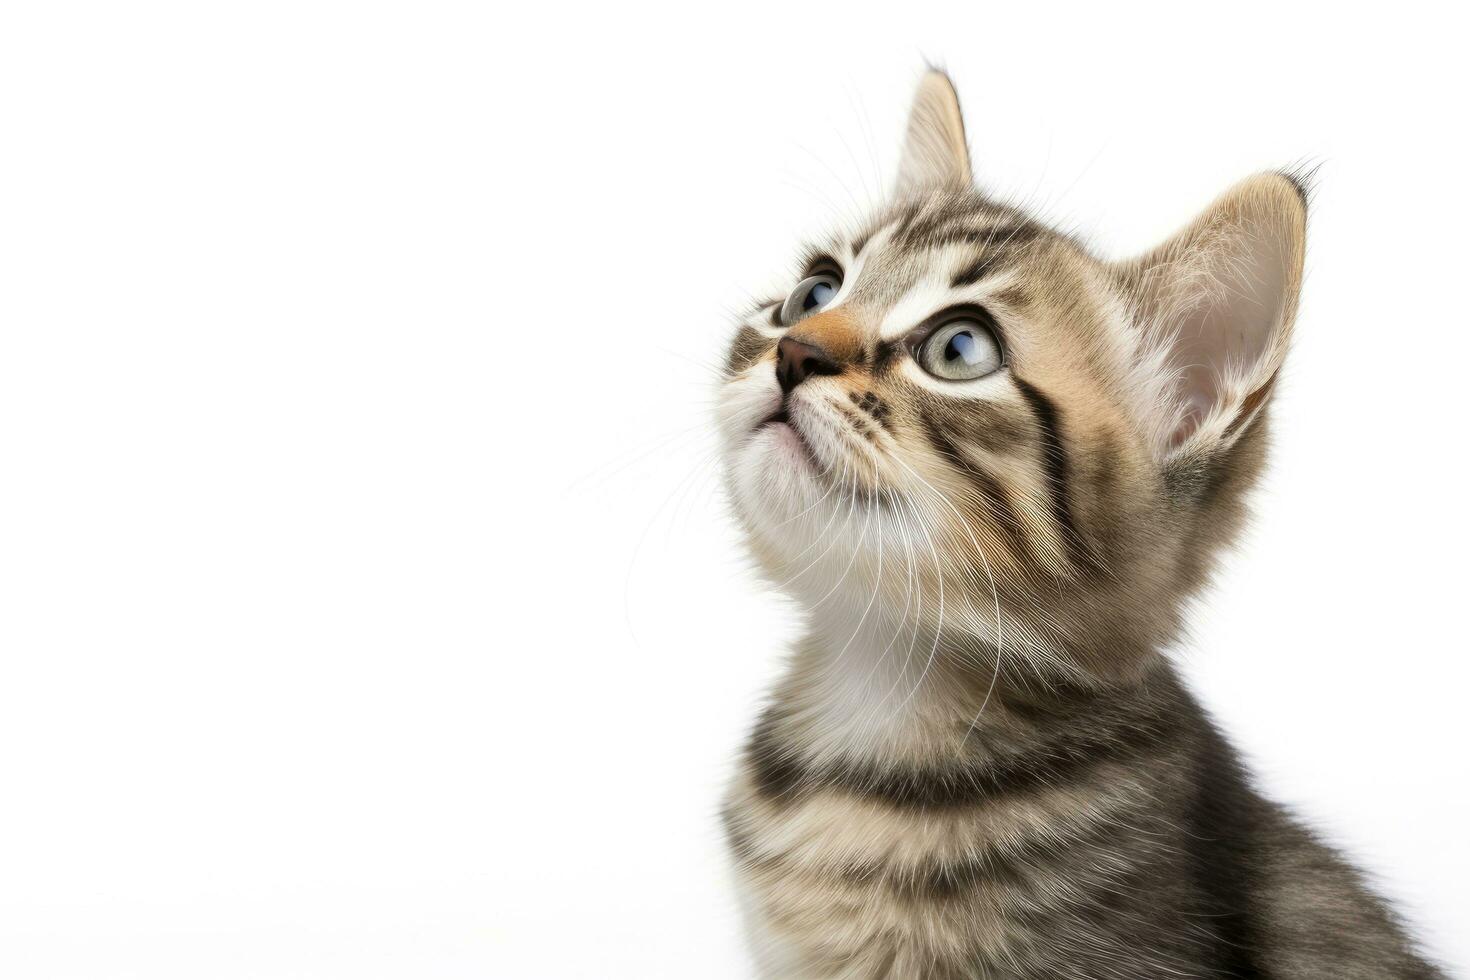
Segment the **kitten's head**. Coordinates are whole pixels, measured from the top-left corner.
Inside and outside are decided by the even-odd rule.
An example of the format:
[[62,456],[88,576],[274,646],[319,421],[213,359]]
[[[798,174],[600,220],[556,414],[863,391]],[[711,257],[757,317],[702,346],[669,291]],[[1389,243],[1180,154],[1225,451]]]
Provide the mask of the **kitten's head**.
[[749,312],[735,336],[718,402],[723,454],[733,504],[762,568],[821,621],[897,625],[1015,654],[1027,663],[1084,675],[1127,669],[1174,636],[1182,601],[1202,584],[1216,553],[1241,522],[1243,496],[1262,467],[1266,410],[1287,348],[1302,273],[1306,209],[1301,186],[1291,178],[1269,173],[1238,184],[1169,241],[1129,262],[1104,262],[1070,238],[975,190],[958,101],[947,76],[927,74],[914,101],[894,199],[856,230],[807,248],[784,295]]

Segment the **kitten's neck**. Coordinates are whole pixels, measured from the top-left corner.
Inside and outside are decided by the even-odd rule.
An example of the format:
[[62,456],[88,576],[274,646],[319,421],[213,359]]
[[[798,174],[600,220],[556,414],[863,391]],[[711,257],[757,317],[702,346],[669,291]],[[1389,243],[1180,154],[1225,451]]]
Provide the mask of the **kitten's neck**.
[[925,766],[965,760],[970,762],[1039,736],[1036,718],[1050,716],[1070,703],[1089,700],[1104,692],[1113,697],[1124,697],[1157,670],[1169,671],[1162,658],[1154,657],[1140,677],[1111,681],[1043,680],[1023,663],[997,654],[995,644],[954,630],[939,634],[871,612],[863,622],[813,616],[807,636],[798,645],[789,670],[776,689],[772,717],[778,719],[783,740],[812,762],[836,762],[883,766]]
[[932,631],[880,619],[858,629],[815,621],[806,638],[799,644],[789,672],[778,687],[775,696],[792,738],[810,759],[889,764],[915,763],[958,754],[985,732],[1003,701],[993,648],[988,657],[958,656],[953,641]]

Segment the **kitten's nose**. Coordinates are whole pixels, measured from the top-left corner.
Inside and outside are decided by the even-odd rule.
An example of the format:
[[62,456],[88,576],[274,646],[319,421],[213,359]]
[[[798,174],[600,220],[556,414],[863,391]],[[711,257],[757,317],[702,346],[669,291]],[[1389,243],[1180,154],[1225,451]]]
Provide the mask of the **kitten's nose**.
[[783,395],[788,394],[805,379],[813,375],[834,375],[842,372],[841,364],[821,347],[788,336],[781,339],[777,346],[776,375]]

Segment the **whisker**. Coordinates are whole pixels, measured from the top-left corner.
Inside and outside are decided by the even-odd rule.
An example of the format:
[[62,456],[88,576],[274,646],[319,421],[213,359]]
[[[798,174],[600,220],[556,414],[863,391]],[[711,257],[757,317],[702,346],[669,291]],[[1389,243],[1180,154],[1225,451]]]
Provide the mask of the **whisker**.
[[[812,604],[810,608],[815,609],[824,604],[844,583],[861,552],[862,546],[865,541],[872,519],[874,508],[869,506],[862,533],[853,549],[852,555],[839,578],[822,597]],[[856,506],[856,496],[853,497],[854,507]]]
[[[596,479],[606,483],[629,468],[659,452],[673,447],[696,435],[702,436],[707,434],[707,423],[701,422],[679,429],[655,438],[646,450],[637,447],[631,451],[631,459],[626,452],[594,467],[575,479],[566,489],[570,492],[581,489],[584,483]],[[604,475],[599,473],[609,467],[615,467]]]
[[[878,538],[877,569],[874,579],[874,587],[868,603],[859,619],[852,634],[832,662],[835,666],[845,654],[859,634],[877,598],[882,585],[883,561],[883,536],[881,532],[881,516]],[[877,507],[870,504],[869,509],[870,517],[877,512]]]
[[[905,601],[893,635],[864,679],[864,686],[885,661],[901,634],[914,598],[915,566],[912,545],[908,534],[904,532],[902,516],[899,512],[892,512],[895,520],[900,524],[899,540],[905,545]],[[890,498],[894,496],[893,491],[884,491]]]
[[[999,675],[1004,650],[1001,606],[993,571],[983,549],[975,538],[972,528],[961,512],[931,484],[895,455],[892,458],[950,509],[960,521],[983,564],[992,592],[996,622],[996,664],[990,687],[987,692],[980,708],[981,714],[987,706]],[[979,717],[978,712],[966,735],[972,732]]]
[[[912,538],[905,527],[904,539],[906,543],[912,575],[910,593],[917,596],[914,622],[904,659],[894,677],[893,682],[875,707],[874,713],[886,705],[906,675],[913,658],[922,621],[923,601],[923,577],[918,573],[917,560],[912,543]],[[902,634],[904,618],[901,618],[890,646]],[[901,511],[895,511],[895,516],[901,525],[905,525]],[[921,520],[917,525],[919,533],[925,533]],[[908,606],[906,599],[904,614],[906,618]],[[912,502],[902,501],[912,509]]]
[[[834,506],[827,523],[817,535],[813,536],[809,544],[790,561],[798,560],[808,551],[820,544],[831,525],[842,512],[838,507]],[[791,584],[822,560],[836,544],[838,537],[833,537],[829,542],[827,548],[810,563],[800,571],[778,584],[776,588],[780,590]],[[843,530],[850,524],[852,510],[850,506],[847,511],[847,519],[844,523]],[[846,491],[846,466],[844,463],[843,478],[843,490]],[[839,493],[839,503],[842,499],[843,495]]]
[[[943,569],[934,546],[932,534],[920,524],[921,528],[924,532],[934,565],[938,587],[938,613],[934,639],[929,655],[923,668],[909,693],[899,705],[899,710],[911,700],[921,687],[924,680],[935,659],[943,629],[945,600]],[[909,469],[897,456],[891,456],[894,461]],[[919,516],[915,510],[915,517],[919,520]]]

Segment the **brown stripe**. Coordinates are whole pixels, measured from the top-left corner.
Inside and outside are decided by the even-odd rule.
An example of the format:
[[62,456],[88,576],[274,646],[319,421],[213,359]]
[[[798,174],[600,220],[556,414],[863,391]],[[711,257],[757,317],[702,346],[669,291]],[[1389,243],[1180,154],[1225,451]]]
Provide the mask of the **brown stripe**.
[[1026,535],[1024,526],[1012,506],[1004,489],[992,475],[969,462],[958,447],[927,412],[921,412],[920,417],[927,437],[933,449],[952,463],[976,489],[987,507],[992,522],[1005,533],[1013,557],[1021,562],[1027,559],[1034,561],[1036,556]]
[[863,763],[835,763],[818,766],[803,763],[778,734],[775,714],[769,711],[757,726],[746,752],[757,793],[776,802],[793,802],[808,793],[823,790],[839,790],[903,809],[948,809],[993,803],[996,799],[1082,783],[1106,764],[1136,765],[1161,751],[1168,751],[1182,731],[1177,716],[1139,705],[1115,706],[1107,716],[1072,719],[1071,724],[1048,733],[1048,739],[1010,757],[978,762],[958,762],[931,766],[889,767]]
[[1075,524],[1070,502],[1069,461],[1061,436],[1061,416],[1052,400],[1023,379],[1013,374],[1012,379],[1030,407],[1041,433],[1041,459],[1051,500],[1051,512],[1069,556],[1075,563],[1077,550],[1081,545],[1081,538]]

